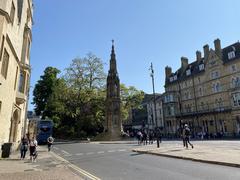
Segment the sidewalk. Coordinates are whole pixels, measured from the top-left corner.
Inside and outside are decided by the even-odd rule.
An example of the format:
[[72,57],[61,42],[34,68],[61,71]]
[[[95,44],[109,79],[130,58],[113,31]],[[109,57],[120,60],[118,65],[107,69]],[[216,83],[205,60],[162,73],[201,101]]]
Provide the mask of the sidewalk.
[[55,154],[51,152],[47,152],[47,148],[39,145],[38,150],[38,157],[37,162],[32,163],[29,159],[29,150],[27,153],[26,158],[28,158],[24,160],[20,160],[20,153],[18,152],[13,152],[9,158],[4,159],[0,158],[0,180],[44,180],[65,180],[69,179],[73,180],[77,180],[84,179],[75,173],[78,173],[68,166],[68,164],[59,158]]
[[156,148],[156,144],[153,145],[141,146],[138,148],[132,150],[135,152],[149,154],[168,157],[195,161],[207,163],[223,165],[235,167],[239,167],[240,169],[240,141],[193,141],[191,142],[195,145],[193,149],[190,147],[187,149],[183,147],[182,141],[178,140],[180,141],[168,142],[170,141],[165,141],[160,144],[160,148]]

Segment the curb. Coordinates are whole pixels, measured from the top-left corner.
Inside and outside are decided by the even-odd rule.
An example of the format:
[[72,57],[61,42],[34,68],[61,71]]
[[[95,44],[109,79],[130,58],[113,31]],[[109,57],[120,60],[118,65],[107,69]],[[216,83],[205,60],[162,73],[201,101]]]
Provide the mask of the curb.
[[[0,161],[20,161],[20,154],[18,159],[18,153],[14,152],[15,153],[11,153],[8,158],[4,158],[0,157]],[[13,158],[12,159],[12,157],[13,157]]]
[[55,153],[55,152],[52,151],[50,152],[52,156],[59,160],[59,161],[64,162],[67,167],[70,168],[75,171],[79,173],[84,179],[97,180],[101,180],[101,179],[93,175],[86,171],[71,163],[67,160],[60,156]]
[[0,158],[0,161],[20,161],[20,159],[16,158]]
[[178,159],[189,160],[197,162],[212,164],[219,165],[227,166],[232,167],[240,168],[240,164],[231,163],[225,162],[215,161],[207,160],[192,158],[182,156],[178,156],[166,154],[162,154],[146,151],[133,150],[131,151],[136,152],[142,154],[147,154],[160,156],[165,157]]

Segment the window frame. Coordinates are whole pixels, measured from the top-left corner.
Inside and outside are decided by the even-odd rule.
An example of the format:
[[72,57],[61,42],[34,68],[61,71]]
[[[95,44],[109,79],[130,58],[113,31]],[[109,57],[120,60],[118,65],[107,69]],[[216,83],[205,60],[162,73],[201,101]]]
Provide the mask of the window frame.
[[236,57],[235,51],[232,51],[228,52],[228,59],[230,60]]
[[16,8],[13,1],[12,2],[10,13],[10,16],[11,24],[14,24],[15,15],[16,11]]
[[[5,48],[4,47],[3,60],[2,61],[1,74],[6,80],[7,78],[8,70],[9,62],[9,58],[10,58],[9,54]],[[7,59],[6,60],[5,55],[7,55]]]

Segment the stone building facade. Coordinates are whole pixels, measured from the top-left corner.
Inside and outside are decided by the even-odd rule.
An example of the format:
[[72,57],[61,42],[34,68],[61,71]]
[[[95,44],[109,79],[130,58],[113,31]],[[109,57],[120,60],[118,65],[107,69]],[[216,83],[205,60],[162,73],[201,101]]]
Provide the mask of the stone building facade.
[[33,22],[33,5],[32,0],[1,0],[0,3],[0,72],[0,141],[0,145],[7,142],[12,142],[15,148],[19,144],[21,137],[26,131],[27,125],[26,118],[30,72],[30,49],[32,38],[31,30]]
[[156,112],[155,114],[154,99],[154,95],[147,103],[147,110],[148,118],[147,125],[148,123],[148,128],[153,130],[157,127],[160,127],[162,129],[164,128],[164,124],[162,104],[162,95],[158,94],[160,95],[157,94],[155,98],[156,98]]
[[203,46],[204,55],[202,56],[200,51],[196,51],[196,60],[189,64],[186,57],[181,57],[181,67],[176,72],[172,72],[171,67],[165,67],[165,74],[166,78],[165,83],[165,89],[163,105],[164,111],[166,129],[169,134],[176,134],[181,126],[186,123],[190,125],[193,134],[196,135],[200,133],[213,137],[239,135],[240,129],[240,43],[238,42],[221,49],[221,43],[219,39],[214,40],[214,49],[210,49],[208,45]]

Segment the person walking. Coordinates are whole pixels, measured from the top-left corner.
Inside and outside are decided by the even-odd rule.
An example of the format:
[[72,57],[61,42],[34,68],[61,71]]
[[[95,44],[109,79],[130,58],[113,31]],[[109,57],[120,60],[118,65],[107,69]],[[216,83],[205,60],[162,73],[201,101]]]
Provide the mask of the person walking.
[[183,147],[186,147],[185,132],[185,127],[183,126],[181,126],[179,130],[180,132],[181,137],[183,142]]
[[138,145],[141,145],[142,143],[142,139],[143,135],[141,131],[139,130],[137,133]]
[[157,148],[161,147],[160,146],[161,140],[161,132],[159,128],[156,128],[155,131],[155,135],[157,143]]
[[153,135],[154,137],[152,130],[150,130],[149,135],[149,144],[153,144]]
[[190,129],[186,123],[184,126],[184,130],[183,130],[185,138],[185,142],[186,150],[188,147],[188,143],[193,149],[194,147],[192,143],[190,143]]
[[30,140],[29,144],[30,156],[30,161],[35,162],[36,162],[37,154],[37,141],[34,137]]
[[47,140],[48,147],[48,151],[49,153],[52,147],[53,141],[54,143],[54,138],[51,136],[49,136]]
[[24,160],[26,155],[26,153],[28,149],[28,139],[26,135],[21,139],[20,151],[21,155],[21,160]]

